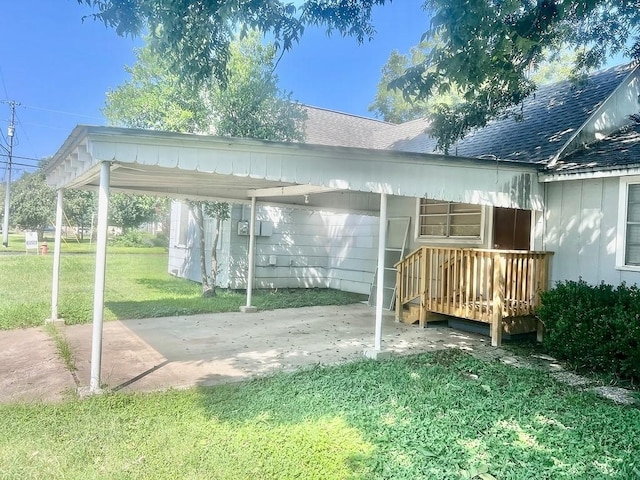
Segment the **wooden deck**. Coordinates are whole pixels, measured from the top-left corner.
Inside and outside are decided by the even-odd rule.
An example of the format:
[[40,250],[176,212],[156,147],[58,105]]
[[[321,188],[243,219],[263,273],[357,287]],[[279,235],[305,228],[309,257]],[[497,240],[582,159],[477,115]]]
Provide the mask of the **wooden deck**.
[[500,345],[505,320],[532,316],[539,304],[539,293],[548,288],[548,262],[552,253],[512,250],[463,249],[452,248],[419,247],[397,264],[396,317],[400,322],[404,319],[406,306],[418,307],[419,323],[424,326],[433,312],[491,324],[492,345]]

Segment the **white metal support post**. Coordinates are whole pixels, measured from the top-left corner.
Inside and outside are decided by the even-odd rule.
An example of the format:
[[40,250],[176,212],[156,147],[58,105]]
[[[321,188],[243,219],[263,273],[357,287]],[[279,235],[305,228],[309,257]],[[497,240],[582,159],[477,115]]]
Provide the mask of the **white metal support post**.
[[379,236],[378,243],[377,287],[376,296],[376,310],[375,333],[374,349],[377,351],[381,350],[383,303],[385,260],[386,237],[387,223],[387,195],[381,192],[380,203]]
[[56,224],[55,229],[54,247],[53,272],[51,306],[51,316],[46,322],[58,322],[59,279],[60,275],[60,266],[61,246],[62,228],[63,206],[63,189],[57,189],[56,219],[55,217]]
[[254,279],[255,263],[255,228],[256,206],[256,198],[255,196],[251,198],[251,207],[249,231],[248,265],[246,292],[246,306],[240,308],[241,312],[246,313],[252,313],[257,311],[256,307],[252,306],[252,292]]
[[96,251],[96,259],[94,291],[93,326],[91,364],[91,373],[89,389],[89,393],[100,393],[100,382],[102,347],[104,304],[104,298],[106,263],[106,251],[108,228],[108,210],[110,179],[110,166],[109,162],[103,162],[101,166],[100,179]]

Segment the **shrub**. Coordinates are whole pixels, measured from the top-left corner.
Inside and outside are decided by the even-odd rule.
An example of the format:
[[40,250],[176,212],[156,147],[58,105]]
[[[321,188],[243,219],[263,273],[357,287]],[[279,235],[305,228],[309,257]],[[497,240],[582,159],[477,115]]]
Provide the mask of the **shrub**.
[[635,285],[627,287],[624,283],[617,287],[605,284],[592,286],[583,281],[558,282],[555,287],[541,295],[541,306],[538,311],[538,316],[545,326],[544,346],[551,353],[572,363],[577,367],[597,371],[611,373],[630,380],[640,380],[640,289]]
[[125,232],[110,239],[109,243],[114,246],[129,247],[148,247],[153,246],[144,236],[141,231],[131,229]]

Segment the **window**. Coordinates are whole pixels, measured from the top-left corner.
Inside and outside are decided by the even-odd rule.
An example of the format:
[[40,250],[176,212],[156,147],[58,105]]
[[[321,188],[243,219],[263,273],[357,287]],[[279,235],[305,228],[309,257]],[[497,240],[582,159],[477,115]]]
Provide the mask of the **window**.
[[450,202],[444,202],[425,199],[421,199],[419,205],[419,237],[453,238],[468,239],[481,239],[482,227],[482,207],[478,205]]
[[189,232],[189,216],[190,218],[189,206],[185,203],[181,202],[179,205],[178,237],[178,245],[187,246],[189,242],[188,234]]
[[617,262],[617,267],[631,267],[634,269],[640,268],[640,177],[623,177],[620,181],[619,217],[618,225],[619,233],[618,237]]

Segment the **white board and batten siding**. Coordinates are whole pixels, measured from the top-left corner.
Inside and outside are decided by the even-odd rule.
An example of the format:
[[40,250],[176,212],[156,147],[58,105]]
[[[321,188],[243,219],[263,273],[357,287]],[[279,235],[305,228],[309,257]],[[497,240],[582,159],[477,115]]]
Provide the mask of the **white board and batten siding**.
[[[333,288],[359,293],[368,293],[375,269],[377,246],[378,218],[371,216],[313,211],[305,209],[259,206],[256,213],[256,226],[259,234],[259,225],[267,224],[267,235],[256,235],[256,247],[255,288]],[[238,234],[238,224],[250,220],[250,210],[249,206],[236,204],[231,207],[231,218],[223,226],[221,247],[218,251],[220,269],[217,285],[224,288],[246,289],[247,259],[249,236]],[[172,205],[172,224],[169,261],[169,273],[200,282],[199,246],[195,222],[189,218],[187,232],[180,234],[180,214],[185,215],[185,210],[178,201]],[[213,221],[208,221],[208,230],[212,229]],[[210,239],[206,247],[210,250]]]
[[544,249],[553,252],[551,275],[552,284],[558,281],[582,279],[591,284],[598,284],[602,282],[615,285],[625,282],[629,284],[640,284],[640,272],[620,269],[616,268],[616,256],[619,231],[618,221],[620,178],[616,177],[587,179],[547,183],[547,208],[545,213],[544,238]]

